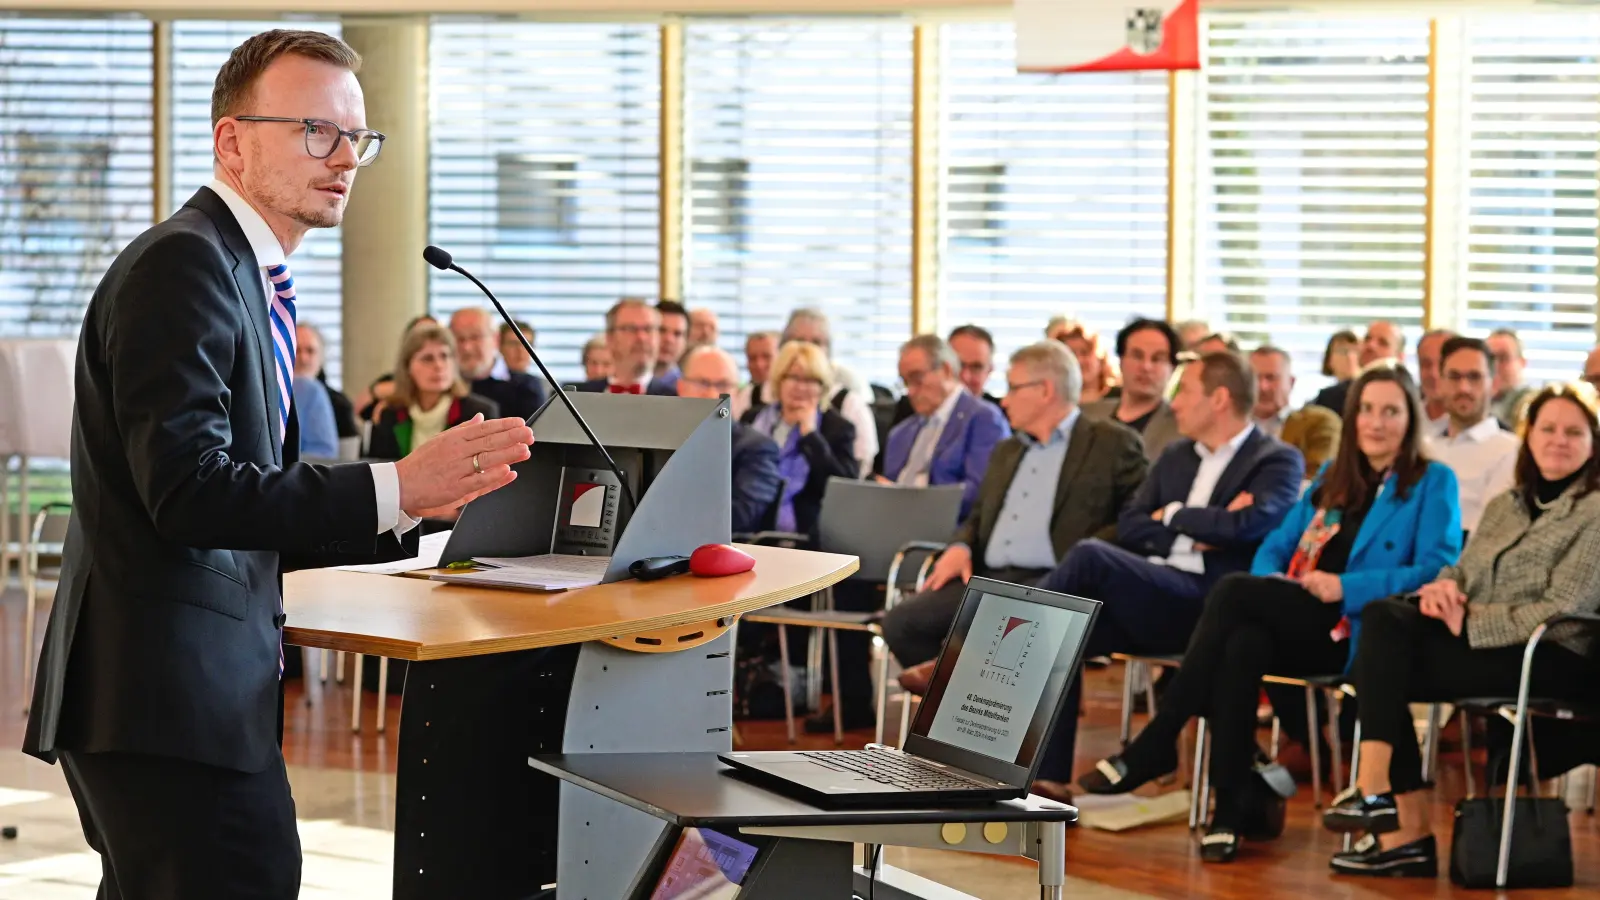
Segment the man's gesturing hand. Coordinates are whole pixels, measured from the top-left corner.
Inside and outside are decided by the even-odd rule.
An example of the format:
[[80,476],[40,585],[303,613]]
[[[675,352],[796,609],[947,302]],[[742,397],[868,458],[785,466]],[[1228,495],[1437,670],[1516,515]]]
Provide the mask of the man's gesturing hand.
[[515,477],[509,466],[529,458],[533,434],[522,419],[504,418],[486,421],[478,414],[472,419],[442,433],[417,447],[396,465],[400,489],[400,507],[411,518],[433,517],[458,508],[477,497],[509,484]]

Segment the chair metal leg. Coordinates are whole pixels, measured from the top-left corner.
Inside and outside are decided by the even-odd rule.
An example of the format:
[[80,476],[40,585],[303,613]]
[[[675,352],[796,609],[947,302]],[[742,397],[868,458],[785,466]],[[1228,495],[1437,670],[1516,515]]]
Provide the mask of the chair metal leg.
[[1428,710],[1428,716],[1422,751],[1422,778],[1425,783],[1432,783],[1436,777],[1438,763],[1441,725],[1440,720],[1441,706],[1437,703],[1430,703]]
[[[818,629],[808,629],[807,642],[806,671],[806,690],[807,708],[810,713],[816,713],[820,707],[822,678],[823,648],[821,636]],[[822,592],[817,592],[810,597],[810,608],[814,611],[824,611],[826,607]]]
[[352,733],[360,734],[360,715],[363,698],[362,677],[364,659],[363,654],[355,653],[353,663],[353,682],[351,727]]
[[[1353,730],[1349,785],[1353,787],[1357,784],[1360,770],[1362,734],[1361,722],[1358,717]],[[1354,834],[1346,833],[1343,838],[1342,849],[1345,853],[1353,850]]]
[[[8,455],[0,458],[0,584],[9,577],[12,558],[11,545],[11,515],[9,497],[10,462],[15,457]],[[22,563],[18,560],[19,568]]]
[[796,743],[796,732],[793,703],[792,680],[786,628],[782,623],[777,626],[780,654],[780,663],[786,726],[788,742],[791,746]]
[[1473,771],[1472,722],[1468,713],[1463,708],[1459,715],[1466,799],[1474,799],[1476,790],[1475,779]]
[[1308,684],[1304,691],[1309,751],[1310,758],[1314,808],[1322,808],[1321,742],[1321,731],[1320,720],[1316,708],[1316,689]]
[[842,698],[840,686],[837,639],[838,633],[837,629],[827,629],[827,648],[832,686],[833,710],[832,714],[836,747],[843,744],[842,713]]
[[345,681],[346,674],[345,670],[346,654],[343,650],[335,652],[335,682],[342,685]]
[[[1511,845],[1514,823],[1517,789],[1520,772],[1520,752],[1525,738],[1528,747],[1530,771],[1532,782],[1530,793],[1537,797],[1539,793],[1539,779],[1536,755],[1533,744],[1532,728],[1528,727],[1527,700],[1529,689],[1529,671],[1533,649],[1532,645],[1526,650],[1524,670],[1522,676],[1519,701],[1516,712],[1513,716],[1513,735],[1506,787],[1506,800],[1503,806],[1503,811],[1496,880],[1496,887],[1503,890],[1507,885]],[[1486,773],[1486,781],[1493,777]]]
[[302,659],[302,670],[304,674],[302,679],[305,707],[310,708],[314,706],[314,693],[311,687],[315,680],[311,677],[313,654],[319,654],[323,651],[316,651],[310,648],[301,647]]
[[1149,671],[1149,676],[1144,679],[1144,691],[1147,707],[1147,717],[1152,718],[1157,714],[1157,702],[1155,688],[1155,683],[1157,679],[1157,674],[1163,671],[1160,667],[1156,667]]
[[19,473],[19,503],[18,522],[20,546],[19,562],[23,567],[22,577],[25,586],[31,585],[31,575],[26,569],[26,561],[29,557],[32,545],[31,534],[28,529],[30,505],[29,457],[23,454],[20,458]]
[[326,684],[329,677],[329,663],[330,651],[323,650],[319,652],[318,674],[319,680],[322,684]]
[[[1122,701],[1120,739],[1122,747],[1126,748],[1131,739],[1131,727],[1135,681],[1135,674],[1144,664],[1129,659],[1124,665],[1122,692]],[[1076,715],[1078,710],[1068,710],[1069,714]]]
[[1200,717],[1196,719],[1195,751],[1191,787],[1191,804],[1189,820],[1189,827],[1193,830],[1199,826],[1204,813],[1204,807],[1208,800],[1208,789],[1206,785],[1206,767],[1205,763],[1208,751],[1207,719]]
[[1590,784],[1589,797],[1586,811],[1588,815],[1593,816],[1596,810],[1597,794],[1600,794],[1600,766],[1589,766]]
[[899,736],[897,747],[904,749],[908,737],[911,719],[911,708],[916,699],[910,692],[902,692],[902,696]]
[[387,686],[389,662],[389,658],[382,655],[379,659],[379,680],[376,731],[380,734],[384,733],[386,726]]
[[1271,724],[1269,751],[1270,758],[1275,762],[1278,760],[1281,748],[1281,738],[1282,734],[1281,725],[1281,719],[1277,716],[1273,716]]
[[27,717],[31,706],[35,648],[34,636],[37,611],[37,580],[26,576],[26,570],[31,569],[36,572],[38,555],[36,550],[21,561],[20,565],[25,571],[23,582],[26,599],[24,625],[24,659],[23,682],[23,715]]
[[1330,794],[1336,796],[1342,788],[1343,752],[1340,716],[1342,709],[1342,696],[1339,691],[1335,690],[1327,693],[1329,739],[1331,752],[1330,767]]
[[877,663],[877,680],[875,728],[875,743],[882,745],[885,737],[888,694],[888,680],[890,669],[888,648],[880,636],[873,636],[873,645],[879,656]]

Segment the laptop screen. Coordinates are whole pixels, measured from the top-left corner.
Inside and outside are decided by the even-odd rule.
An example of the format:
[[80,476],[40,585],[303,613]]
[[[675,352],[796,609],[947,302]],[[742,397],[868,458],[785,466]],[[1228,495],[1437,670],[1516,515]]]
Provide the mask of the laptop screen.
[[974,588],[968,590],[913,728],[914,735],[1009,764],[1031,769],[1064,691],[1093,617],[1087,612],[1003,596]]

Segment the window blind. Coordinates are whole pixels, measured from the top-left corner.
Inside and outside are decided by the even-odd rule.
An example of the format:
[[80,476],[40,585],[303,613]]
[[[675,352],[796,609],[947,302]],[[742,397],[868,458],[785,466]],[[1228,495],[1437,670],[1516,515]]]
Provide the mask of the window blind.
[[152,221],[152,30],[148,20],[116,17],[76,18],[0,17],[0,333],[43,337],[76,336],[91,294],[116,254]]
[[1013,24],[964,22],[942,26],[939,155],[939,332],[973,321],[995,333],[1002,377],[1004,353],[1042,338],[1044,326],[1053,315],[1071,315],[1111,334],[1134,315],[1165,317],[1168,81],[1165,73],[1101,73],[1054,76],[1016,73]]
[[[430,49],[431,120],[430,237],[493,288],[514,316],[531,322],[552,373],[562,380],[581,376],[581,344],[604,329],[603,313],[622,296],[654,297],[658,291],[659,28],[653,25],[540,23],[509,20],[440,18],[433,21]],[[438,316],[484,302],[476,288],[455,274],[430,271],[431,308]]]
[[1318,387],[1321,355],[1329,335],[1344,327],[1360,331],[1369,320],[1383,317],[1403,327],[1413,347],[1421,326],[1424,269],[1428,21],[1387,17],[1365,20],[1214,14],[1205,19],[1197,223],[1197,304],[1214,326],[1233,331],[1249,344],[1271,340],[1293,353],[1303,395]]
[[1567,14],[1480,18],[1468,21],[1467,44],[1465,220],[1463,224],[1467,330],[1477,335],[1502,327],[1515,328],[1524,341],[1530,382],[1576,378],[1596,338],[1596,148],[1600,141],[1600,16]]
[[[171,45],[172,185],[168,211],[175,211],[213,177],[212,129],[210,115],[212,90],[217,73],[234,48],[253,35],[275,28],[315,30],[336,36],[340,35],[340,23],[328,20],[288,21],[181,20],[173,21]],[[298,321],[316,325],[323,335],[328,379],[334,386],[341,384],[342,256],[340,229],[311,229],[289,260],[296,287]]]
[[687,218],[683,264],[686,303],[715,309],[721,320],[725,345],[733,348],[750,331],[781,328],[792,308],[818,306],[830,316],[834,356],[871,381],[893,384],[899,346],[910,335],[910,306],[912,26],[900,21],[851,20],[794,22],[694,21],[685,28],[685,138]]

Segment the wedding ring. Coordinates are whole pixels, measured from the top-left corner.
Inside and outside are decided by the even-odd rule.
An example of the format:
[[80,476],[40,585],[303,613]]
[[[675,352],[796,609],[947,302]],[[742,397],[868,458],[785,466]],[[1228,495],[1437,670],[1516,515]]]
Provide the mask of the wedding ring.
[[481,475],[483,471],[479,459],[479,454],[474,454],[472,461],[475,474]]

